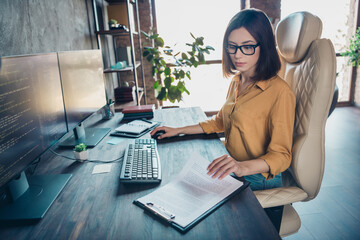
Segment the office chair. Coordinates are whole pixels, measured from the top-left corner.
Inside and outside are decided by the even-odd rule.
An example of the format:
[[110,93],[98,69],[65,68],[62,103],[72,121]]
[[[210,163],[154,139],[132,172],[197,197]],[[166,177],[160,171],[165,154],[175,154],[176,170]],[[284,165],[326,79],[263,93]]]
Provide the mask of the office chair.
[[318,17],[308,12],[297,12],[288,16],[278,23],[275,33],[276,39],[282,63],[282,67],[279,73],[292,88],[296,96],[296,107],[292,156],[292,162],[290,168],[282,174],[284,187],[254,192],[260,203],[265,208],[284,205],[279,234],[283,237],[296,233],[301,225],[300,218],[291,204],[300,201],[306,202],[315,198],[319,192],[324,172],[325,156],[325,125],[333,99],[336,75],[336,57],[333,45],[330,40],[320,38],[322,30],[322,22]]

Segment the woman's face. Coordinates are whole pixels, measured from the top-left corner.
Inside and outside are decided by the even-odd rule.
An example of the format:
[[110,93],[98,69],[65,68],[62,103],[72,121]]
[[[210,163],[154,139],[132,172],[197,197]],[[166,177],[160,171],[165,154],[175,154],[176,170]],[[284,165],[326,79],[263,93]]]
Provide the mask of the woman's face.
[[[256,47],[253,55],[246,55],[239,50],[241,49],[236,49],[235,54],[229,54],[231,60],[236,69],[242,73],[247,75],[251,77],[254,73],[259,56],[260,52],[260,47]],[[231,48],[233,52],[235,46],[252,45],[256,45],[258,43],[247,30],[243,27],[236,29],[231,32],[228,38],[228,49]],[[254,48],[250,46],[244,46],[242,50],[246,53],[252,53]]]

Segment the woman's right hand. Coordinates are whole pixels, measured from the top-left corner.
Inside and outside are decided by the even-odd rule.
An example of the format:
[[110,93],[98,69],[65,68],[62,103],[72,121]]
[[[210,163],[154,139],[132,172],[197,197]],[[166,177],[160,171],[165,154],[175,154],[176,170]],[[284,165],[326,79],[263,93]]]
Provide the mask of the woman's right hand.
[[157,139],[161,139],[169,137],[178,136],[180,133],[179,128],[174,128],[163,126],[159,126],[161,127],[157,127],[150,132],[150,135],[153,136],[156,132],[161,130],[165,131],[165,133],[159,136]]

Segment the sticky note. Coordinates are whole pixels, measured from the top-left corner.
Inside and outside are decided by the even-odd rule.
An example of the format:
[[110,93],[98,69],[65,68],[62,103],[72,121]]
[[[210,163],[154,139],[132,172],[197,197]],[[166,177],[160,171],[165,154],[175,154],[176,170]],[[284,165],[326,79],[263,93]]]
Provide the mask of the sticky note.
[[124,139],[118,138],[116,137],[117,138],[113,137],[115,138],[111,138],[111,139],[107,141],[108,144],[115,145],[123,141],[124,141]]
[[105,173],[107,173],[111,171],[112,164],[99,164],[94,166],[92,174]]

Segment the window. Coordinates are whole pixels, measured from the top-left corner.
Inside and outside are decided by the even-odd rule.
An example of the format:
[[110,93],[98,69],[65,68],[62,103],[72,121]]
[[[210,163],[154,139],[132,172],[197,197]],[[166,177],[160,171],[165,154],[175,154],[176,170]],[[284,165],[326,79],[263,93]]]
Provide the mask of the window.
[[[228,23],[233,16],[240,10],[240,0],[217,1],[199,0],[184,0],[180,1],[170,0],[155,0],[158,32],[165,42],[165,45],[175,46],[181,50],[185,43],[192,42],[192,38],[190,32],[197,37],[202,36],[204,37],[205,44],[214,47],[216,51],[206,56],[206,60],[221,60],[223,36]],[[182,102],[173,104],[169,102],[164,103],[165,106],[176,105],[184,107],[195,106],[199,106],[205,111],[215,111],[220,109],[225,100],[228,87],[230,83],[230,79],[224,79],[222,76],[221,64],[210,64],[208,65],[202,65],[197,68],[191,68],[191,74],[192,80],[186,81],[186,88],[190,91],[190,95],[184,94],[184,98]]]

